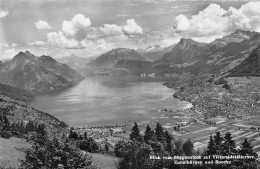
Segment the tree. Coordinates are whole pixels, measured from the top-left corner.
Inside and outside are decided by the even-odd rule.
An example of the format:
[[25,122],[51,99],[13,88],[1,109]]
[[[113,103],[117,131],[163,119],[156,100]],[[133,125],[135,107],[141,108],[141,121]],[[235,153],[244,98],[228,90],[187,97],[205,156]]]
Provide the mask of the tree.
[[19,129],[20,133],[23,133],[21,134],[25,133],[25,126],[22,120],[19,124]]
[[216,135],[213,137],[214,139],[215,144],[216,148],[216,153],[220,155],[221,153],[222,155],[222,151],[223,147],[222,148],[224,139],[221,135],[220,132],[216,132]]
[[194,146],[190,139],[188,139],[183,145],[183,149],[184,153],[188,156],[191,156],[193,154]]
[[1,137],[9,139],[12,135],[11,130],[10,132],[11,126],[10,128],[10,123],[7,117],[6,112],[1,112],[1,116],[0,119],[1,117],[0,125],[1,123],[0,133]]
[[183,155],[183,150],[182,146],[183,148],[182,144],[182,140],[179,139],[174,142],[175,146],[174,153],[176,155]]
[[157,124],[155,130],[155,136],[157,140],[157,141],[162,142],[163,142],[164,134],[162,126],[158,123]]
[[141,143],[136,140],[134,140],[128,143],[130,144],[129,146],[126,154],[120,160],[118,165],[118,169],[140,169],[151,168],[148,166],[151,166],[151,160],[149,160],[149,150],[140,147],[142,143]]
[[240,147],[238,151],[240,155],[245,156],[253,156],[257,157],[257,153],[254,152],[253,147],[250,142],[249,143],[246,137],[243,142],[242,142]]
[[98,145],[94,140],[93,138],[89,138],[82,140],[78,140],[77,142],[77,146],[82,150],[84,150],[88,152],[93,152],[91,153],[96,152],[99,150],[99,146]]
[[32,132],[29,134],[28,141],[35,145],[39,147],[45,145],[45,143],[46,143],[48,139],[47,132],[45,130],[45,125],[43,124],[39,124],[37,127],[36,131],[34,132]]
[[35,131],[35,127],[36,128],[34,124],[30,119],[29,122],[26,124],[25,131],[27,133],[34,131]]
[[130,138],[130,140],[132,140],[136,139],[138,141],[142,141],[142,138],[140,134],[140,131],[136,122],[135,122],[133,127],[131,131]]
[[70,139],[78,140],[78,135],[75,131],[71,130],[70,129],[69,138]]
[[115,156],[120,157],[122,157],[126,155],[128,150],[128,143],[122,140],[118,141],[115,145],[114,151],[115,155]]
[[165,146],[166,152],[167,150],[170,154],[172,151],[172,142],[173,138],[172,137],[168,132],[169,131],[165,131],[165,135],[164,133],[166,142],[166,148]]
[[109,146],[107,140],[106,140],[105,144],[105,148],[104,146],[106,153],[109,151]]
[[58,168],[61,166],[65,169],[71,169],[84,168],[92,165],[91,157],[86,154],[84,154],[72,144],[69,143],[65,140],[54,137],[53,139],[47,139],[43,145],[40,145],[36,143],[33,144],[32,148],[26,151],[25,159],[21,161],[21,169],[39,169],[43,168],[47,169]]
[[225,139],[224,143],[223,144],[223,155],[230,155],[235,154],[237,153],[235,140],[233,140],[230,132],[227,132],[225,135],[224,139]]
[[147,125],[144,135],[144,140],[146,143],[153,138],[153,135],[154,133],[151,129],[149,125]]
[[2,126],[2,130],[10,130],[10,123],[5,113],[3,113],[2,116],[2,122],[1,120]]
[[7,117],[7,114],[9,110],[8,108],[4,108],[0,107],[0,132],[2,132],[4,130],[9,130],[10,128],[10,123]]
[[87,136],[87,132],[85,131],[83,135],[83,139],[87,139],[88,137]]
[[206,152],[206,155],[212,155],[216,154],[216,146],[212,136],[211,134],[210,139],[211,140],[209,140]]

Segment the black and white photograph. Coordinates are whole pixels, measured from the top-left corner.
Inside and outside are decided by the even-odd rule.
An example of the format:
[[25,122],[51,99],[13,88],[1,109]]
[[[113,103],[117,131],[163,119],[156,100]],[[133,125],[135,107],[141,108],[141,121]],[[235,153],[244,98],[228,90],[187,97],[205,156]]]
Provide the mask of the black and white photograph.
[[0,0],[0,169],[260,169],[260,0]]

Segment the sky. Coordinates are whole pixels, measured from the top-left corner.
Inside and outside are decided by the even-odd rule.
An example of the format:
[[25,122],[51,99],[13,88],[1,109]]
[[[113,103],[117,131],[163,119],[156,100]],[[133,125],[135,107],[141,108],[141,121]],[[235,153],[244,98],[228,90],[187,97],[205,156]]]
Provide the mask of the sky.
[[178,42],[182,38],[190,38],[202,42],[210,42],[233,32],[238,29],[253,31],[260,31],[260,1],[232,0],[168,0],[0,0],[0,60],[8,59],[13,57],[20,51],[24,51],[28,50],[32,53],[38,56],[45,55],[49,55],[55,58],[65,57],[72,54],[84,57],[98,56],[103,53],[116,48],[144,48],[150,45],[158,44],[162,46],[168,46]]

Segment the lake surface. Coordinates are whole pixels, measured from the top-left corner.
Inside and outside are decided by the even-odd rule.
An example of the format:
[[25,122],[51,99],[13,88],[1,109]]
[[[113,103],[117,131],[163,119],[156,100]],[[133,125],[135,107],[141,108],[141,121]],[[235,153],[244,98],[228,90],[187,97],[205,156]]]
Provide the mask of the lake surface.
[[186,102],[182,102],[173,98],[172,96],[175,91],[161,84],[166,81],[161,80],[155,81],[157,82],[147,80],[140,77],[131,76],[119,77],[110,77],[102,76],[104,77],[97,76],[99,77],[88,77],[77,85],[71,88],[55,94],[50,95],[38,96],[36,98],[30,105],[42,111],[47,112],[62,120],[71,126],[85,126],[90,125],[92,126],[106,124],[130,124],[134,122],[140,122],[156,118],[162,115],[155,109],[164,108],[178,109],[183,108],[188,104]]

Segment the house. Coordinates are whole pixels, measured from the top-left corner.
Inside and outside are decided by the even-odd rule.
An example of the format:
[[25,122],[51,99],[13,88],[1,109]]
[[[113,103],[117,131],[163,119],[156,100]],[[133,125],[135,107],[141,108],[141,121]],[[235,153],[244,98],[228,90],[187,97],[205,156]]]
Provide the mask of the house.
[[125,132],[121,129],[123,128],[112,128],[111,130],[111,134],[114,135],[120,134]]

